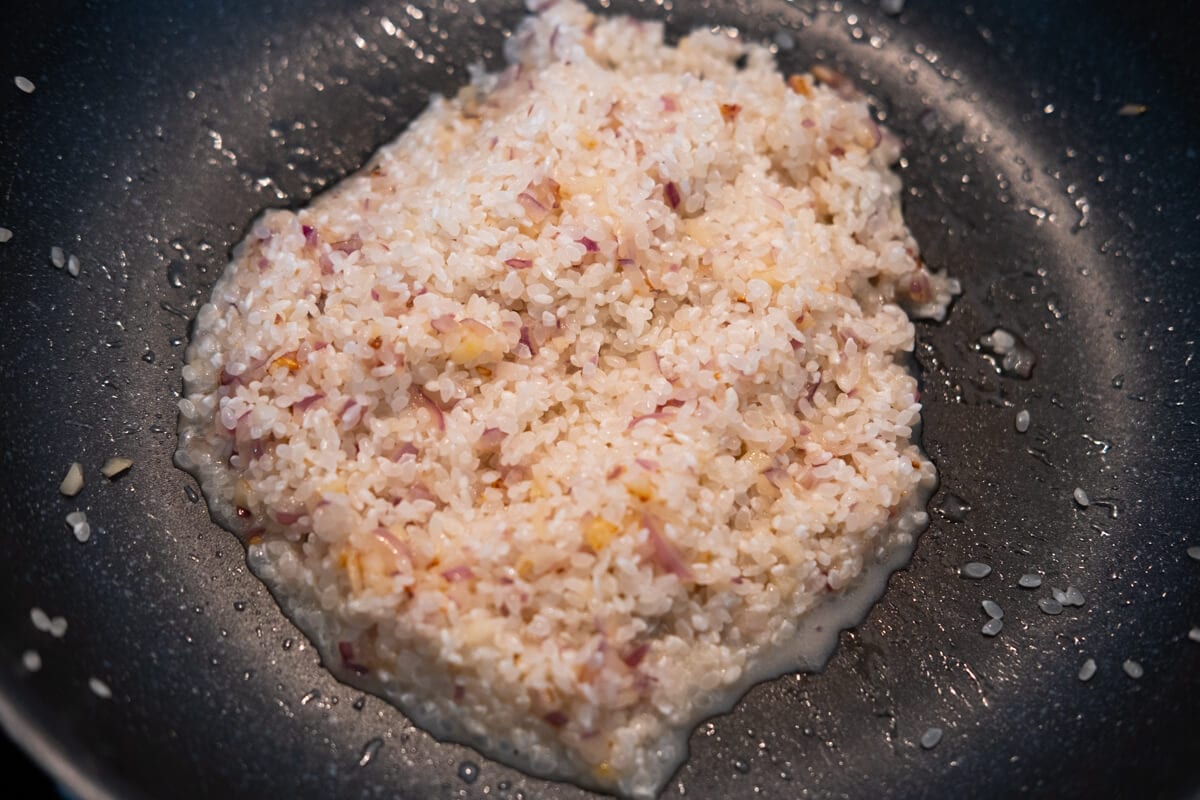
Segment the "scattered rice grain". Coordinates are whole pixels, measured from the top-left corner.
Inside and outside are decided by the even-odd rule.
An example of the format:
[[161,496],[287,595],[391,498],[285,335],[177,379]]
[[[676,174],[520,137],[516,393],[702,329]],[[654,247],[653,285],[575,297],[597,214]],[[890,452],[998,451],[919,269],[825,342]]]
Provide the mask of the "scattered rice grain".
[[977,580],[985,578],[992,572],[992,567],[986,563],[980,562],[968,562],[961,567],[960,572],[961,577],[969,579]]
[[1042,585],[1043,579],[1039,574],[1027,573],[1021,576],[1018,580],[1018,587],[1026,589],[1034,589],[1038,588]]
[[112,457],[107,460],[101,468],[101,473],[107,478],[112,479],[129,469],[134,464],[131,459],[120,457]]
[[1090,500],[1084,489],[1077,487],[1074,490],[1072,495],[1075,503],[1082,508],[1087,508],[1090,504]]
[[990,637],[994,637],[1002,630],[1003,622],[1000,618],[994,618],[989,620],[982,626],[981,633],[985,636]]
[[1078,679],[1085,682],[1090,680],[1095,674],[1097,670],[1097,664],[1094,659],[1088,658],[1082,664],[1078,672]]
[[12,230],[5,227],[0,227],[0,244],[6,243],[13,238],[13,234]]
[[76,538],[82,543],[87,542],[91,535],[91,528],[89,523],[87,522],[86,513],[82,511],[75,511],[68,514],[66,518],[66,522],[71,528]]
[[982,608],[989,617],[993,619],[1002,619],[1004,615],[1003,609],[993,600],[988,599],[983,601],[982,602]]
[[1051,615],[1060,615],[1063,611],[1063,607],[1060,602],[1050,596],[1049,598],[1043,598],[1038,601],[1039,608],[1045,613]]
[[1019,433],[1025,433],[1029,430],[1031,421],[1030,411],[1022,409],[1016,415],[1014,422],[1015,430]]
[[37,630],[45,632],[49,631],[51,627],[51,620],[47,613],[39,607],[33,607],[30,612],[30,618],[32,623]]
[[1130,658],[1123,662],[1122,667],[1125,673],[1132,679],[1140,679],[1144,674],[1144,667],[1137,661]]
[[920,743],[921,747],[928,750],[937,746],[943,737],[943,730],[938,727],[930,727],[924,732],[920,738]]
[[27,94],[32,94],[35,90],[35,85],[31,80],[24,76],[19,75],[14,77],[14,83],[19,90]]
[[1187,554],[1192,560],[1200,561],[1200,546],[1191,546],[1187,548]]
[[72,254],[67,258],[66,267],[67,273],[72,277],[79,277],[81,266],[79,258],[76,255]]
[[40,670],[42,666],[42,658],[36,650],[30,649],[24,652],[22,656],[22,663],[25,669],[29,672],[36,672]]
[[103,681],[95,677],[90,677],[88,683],[90,690],[98,697],[102,699],[110,699],[112,696],[111,688]]
[[1064,593],[1064,598],[1060,602],[1065,606],[1082,607],[1085,603],[1085,598],[1079,589],[1073,586],[1068,586]]
[[84,485],[84,478],[81,464],[78,462],[73,462],[70,466],[59,487],[61,493],[66,496],[72,497],[78,494],[82,489]]
[[58,246],[53,246],[50,250],[50,263],[56,268],[60,269],[64,267],[66,263],[66,254],[62,248]]
[[1188,637],[1192,642],[1200,642],[1200,627],[1193,627],[1189,630]]

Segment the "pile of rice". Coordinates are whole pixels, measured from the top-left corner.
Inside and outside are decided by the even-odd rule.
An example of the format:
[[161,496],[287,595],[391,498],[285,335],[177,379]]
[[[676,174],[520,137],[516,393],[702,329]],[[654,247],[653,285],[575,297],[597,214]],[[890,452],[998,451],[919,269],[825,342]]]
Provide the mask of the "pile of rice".
[[866,103],[836,74],[781,76],[769,51],[724,33],[700,32],[666,47],[660,25],[595,15],[567,0],[527,20],[510,42],[510,69],[498,75],[478,74],[454,99],[439,99],[364,169],[298,212],[272,211],[255,224],[198,316],[185,374],[178,464],[198,475],[216,518],[247,537],[253,565],[340,677],[389,697],[421,725],[527,770],[633,796],[649,796],[670,777],[696,721],[745,687],[797,631],[797,620],[919,529],[934,471],[912,440],[921,405],[905,360],[915,333],[905,311],[938,316],[957,286],[925,270],[901,216],[894,141],[872,121]]

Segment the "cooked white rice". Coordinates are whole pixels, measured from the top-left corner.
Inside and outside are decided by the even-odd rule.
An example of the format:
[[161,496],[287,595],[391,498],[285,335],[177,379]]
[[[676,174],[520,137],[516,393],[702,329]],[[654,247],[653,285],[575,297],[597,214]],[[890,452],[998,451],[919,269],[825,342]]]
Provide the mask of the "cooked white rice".
[[255,224],[199,314],[184,376],[179,464],[198,475],[216,518],[248,537],[252,563],[340,677],[391,698],[418,723],[532,772],[647,798],[669,777],[696,722],[769,668],[797,667],[789,645],[806,613],[855,580],[866,566],[910,542],[935,471],[912,441],[921,406],[905,360],[915,332],[898,299],[918,313],[940,315],[956,286],[924,269],[901,215],[894,143],[838,75],[782,77],[767,50],[722,33],[699,32],[668,48],[658,24],[599,18],[566,0],[526,22],[510,43],[511,68],[499,75],[480,74],[454,99],[439,98],[366,168],[298,212],[271,211]]

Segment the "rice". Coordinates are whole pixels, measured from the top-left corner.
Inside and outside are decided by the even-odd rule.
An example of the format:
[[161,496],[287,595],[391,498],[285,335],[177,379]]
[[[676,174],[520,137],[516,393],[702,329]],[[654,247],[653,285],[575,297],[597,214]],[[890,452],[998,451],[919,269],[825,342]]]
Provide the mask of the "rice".
[[527,20],[509,43],[509,69],[475,77],[454,99],[439,98],[364,169],[298,212],[270,211],[256,222],[198,315],[185,369],[178,464],[198,476],[215,519],[246,537],[252,565],[341,678],[391,699],[421,726],[534,773],[640,798],[654,795],[683,756],[690,727],[769,672],[800,666],[793,641],[826,599],[862,584],[864,570],[910,545],[936,474],[913,441],[921,405],[907,365],[915,331],[906,313],[941,316],[957,285],[925,269],[901,217],[895,143],[840,75],[782,77],[766,48],[705,30],[665,47],[660,24],[597,16],[566,0]]

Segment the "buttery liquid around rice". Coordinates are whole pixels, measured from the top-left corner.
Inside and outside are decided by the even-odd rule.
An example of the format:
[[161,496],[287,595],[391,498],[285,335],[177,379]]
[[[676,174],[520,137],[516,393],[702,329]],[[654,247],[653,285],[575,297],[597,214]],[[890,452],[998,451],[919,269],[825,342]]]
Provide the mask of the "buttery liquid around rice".
[[[729,712],[752,686],[797,672],[820,673],[834,654],[841,631],[859,626],[886,591],[890,576],[910,563],[919,534],[928,526],[927,504],[936,488],[936,481],[927,481],[910,498],[906,509],[898,514],[873,559],[849,585],[828,595],[819,605],[796,617],[793,631],[778,648],[764,652],[737,682],[705,696],[700,703],[705,718]],[[248,566],[268,588],[287,617],[309,637],[323,664],[340,681],[400,706],[413,723],[439,741],[463,742],[463,731],[454,721],[445,719],[418,697],[400,697],[376,680],[346,667],[340,654],[337,638],[315,597],[298,594],[276,573],[276,564],[261,543],[246,544]],[[598,784],[590,772],[581,772],[567,763],[519,752],[507,742],[493,738],[467,737],[480,754],[538,776],[566,781],[587,789],[611,792],[613,787]],[[222,485],[231,478],[227,469],[207,448],[195,446],[205,440],[184,428],[176,465],[194,475],[203,488]],[[239,518],[236,507],[227,500],[228,493],[204,492],[213,519],[245,543],[246,522]],[[696,725],[687,725],[670,732],[669,745],[656,753],[667,775],[674,774],[688,759],[688,740]],[[631,797],[653,798],[657,791],[631,791]],[[913,440],[919,441],[919,426]]]

